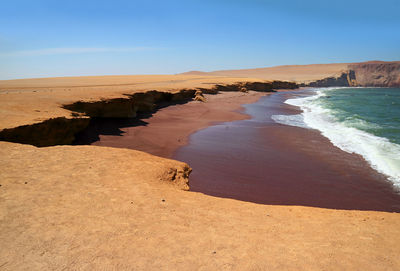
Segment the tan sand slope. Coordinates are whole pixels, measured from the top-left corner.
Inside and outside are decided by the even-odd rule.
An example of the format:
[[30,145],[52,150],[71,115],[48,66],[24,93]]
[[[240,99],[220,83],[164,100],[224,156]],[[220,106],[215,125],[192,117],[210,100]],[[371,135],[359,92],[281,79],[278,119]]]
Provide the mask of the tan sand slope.
[[339,74],[347,69],[347,64],[343,63],[338,64],[324,64],[302,65],[290,65],[262,68],[249,69],[227,70],[216,71],[207,73],[192,72],[184,73],[189,75],[193,74],[197,74],[217,76],[225,76],[248,77],[252,77],[270,80],[269,79],[273,78],[277,80],[295,81],[300,82],[316,80],[335,75]]
[[185,167],[183,163],[159,158],[136,151],[92,146],[74,147],[61,146],[44,148],[1,142],[0,150],[0,270],[400,270],[400,214],[373,212],[341,211],[299,207],[268,206],[211,197],[196,193],[183,191],[165,183],[171,179],[171,168],[181,169]]
[[[387,65],[388,64],[396,64],[396,77],[395,82],[400,83],[400,62],[398,61],[389,62],[379,61],[368,61],[370,62],[354,63],[344,63],[322,64],[298,65],[288,65],[263,68],[248,69],[228,70],[224,70],[209,72],[202,72],[196,71],[184,73],[182,74],[203,76],[207,75],[214,76],[225,76],[246,77],[250,77],[270,80],[272,79],[277,80],[294,81],[300,83],[314,81],[329,77],[335,77],[350,69],[356,69],[356,74],[360,69],[360,73],[359,75],[361,84],[365,82],[370,83],[374,79],[369,75],[373,75],[374,72],[380,74],[382,71],[382,67],[375,67],[379,64]],[[366,76],[365,71],[361,70],[359,66],[371,66]],[[364,79],[365,76],[370,77],[369,81]]]

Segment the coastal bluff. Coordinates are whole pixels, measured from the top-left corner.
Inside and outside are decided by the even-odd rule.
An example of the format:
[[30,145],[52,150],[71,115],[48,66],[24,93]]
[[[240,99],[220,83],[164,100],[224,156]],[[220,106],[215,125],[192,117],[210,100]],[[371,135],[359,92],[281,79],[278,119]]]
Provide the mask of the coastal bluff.
[[390,87],[400,87],[400,62],[387,62],[389,63],[381,62],[369,62],[363,63],[351,64],[348,66],[350,71],[354,71],[355,79],[355,85],[360,86]]
[[176,75],[164,76],[120,76],[53,78],[12,80],[0,81],[0,108],[2,116],[0,123],[0,140],[34,145],[39,147],[70,144],[74,143],[75,135],[85,129],[92,118],[135,118],[141,114],[152,114],[159,108],[174,104],[185,103],[192,100],[198,91],[209,94],[216,94],[220,92],[238,92],[242,90],[264,92],[269,92],[279,89],[294,89],[299,87],[296,83],[286,81],[270,80],[262,80],[255,78],[213,77]]

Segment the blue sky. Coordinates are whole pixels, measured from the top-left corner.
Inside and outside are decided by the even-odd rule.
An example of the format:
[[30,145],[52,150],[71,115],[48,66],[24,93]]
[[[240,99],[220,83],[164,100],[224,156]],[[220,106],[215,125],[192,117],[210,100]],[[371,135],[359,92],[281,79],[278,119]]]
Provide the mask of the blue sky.
[[69,1],[53,0],[2,0],[0,7],[0,79],[85,75],[122,74],[170,74],[193,70],[211,71],[221,69],[230,69],[264,67],[277,65],[367,61],[372,60],[400,60],[400,0],[361,1],[341,0],[322,1],[292,0],[285,1],[237,0],[208,0],[164,1],[156,0],[136,1],[116,0],[112,1],[92,0]]

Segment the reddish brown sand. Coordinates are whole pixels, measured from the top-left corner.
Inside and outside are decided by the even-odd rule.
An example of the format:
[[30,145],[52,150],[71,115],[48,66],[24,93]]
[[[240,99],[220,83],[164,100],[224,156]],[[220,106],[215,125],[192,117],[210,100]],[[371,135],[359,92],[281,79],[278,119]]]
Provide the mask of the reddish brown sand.
[[257,103],[246,106],[247,112],[252,115],[252,119],[248,120],[226,123],[210,127],[198,132],[191,136],[189,145],[178,150],[174,156],[175,159],[189,163],[193,169],[190,181],[191,190],[211,195],[232,198],[266,204],[313,206],[326,208],[343,209],[372,210],[400,212],[400,194],[395,192],[390,182],[386,181],[385,177],[375,171],[358,155],[346,153],[333,145],[316,130],[307,129],[277,124],[270,119],[270,115],[281,114],[298,114],[298,110],[291,106],[282,103],[291,93],[278,93],[263,98]]
[[146,152],[155,155],[170,158],[176,149],[187,144],[188,136],[197,130],[204,128],[215,122],[227,121],[245,119],[249,116],[235,112],[242,104],[253,103],[266,93],[254,92],[249,93],[229,92],[221,93],[217,95],[205,95],[207,102],[191,102],[186,104],[170,106],[159,110],[154,115],[145,117],[141,121],[131,122],[124,120],[114,120],[116,119],[93,121],[88,129],[78,137],[77,143],[84,144],[91,140],[98,140],[92,145],[134,149]]
[[[103,146],[129,148],[143,151],[156,155],[177,159],[188,163],[193,169],[190,179],[191,190],[215,196],[226,197],[266,204],[297,205],[342,209],[393,211],[400,212],[400,196],[394,192],[392,187],[385,177],[375,171],[359,156],[344,152],[334,146],[316,130],[306,129],[275,124],[272,120],[265,122],[272,114],[295,114],[300,112],[293,107],[282,103],[291,92],[286,92],[262,98],[260,102],[246,106],[248,113],[253,116],[253,120],[245,121],[250,116],[231,111],[240,109],[240,104],[255,102],[262,94],[225,93],[216,95],[207,95],[208,103],[195,102],[168,107],[160,110],[152,116],[144,119],[133,127],[118,128],[132,123],[117,123],[113,121],[97,123],[88,130],[103,133],[94,145]],[[241,121],[213,126],[193,134],[189,143],[187,139],[190,134],[217,121],[241,120]],[[173,155],[174,151],[187,144]],[[82,139],[88,138],[87,133]]]

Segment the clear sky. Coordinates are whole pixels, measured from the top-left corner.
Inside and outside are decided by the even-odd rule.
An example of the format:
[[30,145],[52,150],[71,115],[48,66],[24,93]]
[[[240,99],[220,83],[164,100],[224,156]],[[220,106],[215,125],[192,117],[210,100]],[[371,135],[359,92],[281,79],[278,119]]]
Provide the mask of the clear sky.
[[1,0],[0,11],[0,79],[85,75],[122,74],[169,74],[195,70],[209,71],[223,69],[253,68],[289,64],[302,64],[380,60],[400,60],[400,0],[273,0],[150,0],[138,1],[116,0],[110,1],[92,0]]

